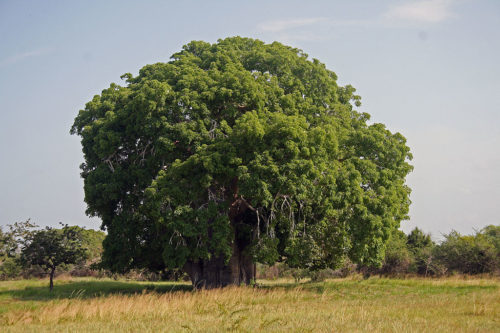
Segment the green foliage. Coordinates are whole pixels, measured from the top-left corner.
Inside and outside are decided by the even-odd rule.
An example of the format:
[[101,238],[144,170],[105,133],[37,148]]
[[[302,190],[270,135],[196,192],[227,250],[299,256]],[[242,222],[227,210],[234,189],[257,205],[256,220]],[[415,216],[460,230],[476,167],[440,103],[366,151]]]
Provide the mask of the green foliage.
[[500,227],[491,225],[472,235],[462,235],[455,231],[448,234],[440,244],[436,244],[431,240],[430,235],[423,233],[420,229],[416,228],[407,236],[400,231],[396,231],[388,242],[383,266],[380,270],[371,271],[386,274],[415,273],[426,276],[431,275],[436,276],[453,273],[471,274],[492,273],[500,273],[500,252],[498,246],[500,242]]
[[277,246],[279,241],[277,238],[270,237],[266,235],[264,235],[258,239],[257,243],[253,248],[255,252],[254,256],[257,262],[265,264],[272,265],[279,260],[280,256],[277,250]]
[[[76,270],[80,275],[89,273],[91,264],[100,261],[102,250],[102,243],[105,237],[105,233],[101,231],[89,230],[76,226],[65,226],[61,229],[53,229],[37,230],[38,226],[32,223],[29,220],[8,225],[6,231],[0,230],[0,279],[9,279],[21,276],[37,276],[45,270],[51,269],[45,262],[55,263],[59,272],[68,271],[72,274]],[[75,256],[75,260],[67,259],[71,256]],[[47,251],[57,253],[51,256]],[[87,258],[88,263],[80,259]],[[62,245],[64,251],[59,251]],[[68,252],[70,248],[74,252]]]
[[103,246],[102,244],[105,237],[105,233],[101,231],[97,231],[92,229],[85,229],[77,226],[73,226],[78,232],[81,238],[82,248],[85,249],[87,257],[85,261],[80,261],[79,263],[61,266],[58,270],[59,272],[63,271],[67,271],[73,276],[94,276],[98,274],[105,274],[106,272],[101,269],[101,258],[103,250]]
[[433,243],[429,234],[425,234],[423,231],[416,227],[417,228],[413,229],[407,237],[407,242],[409,250],[410,249],[414,252],[420,249],[428,248],[433,246]]
[[12,279],[17,277],[21,274],[22,270],[22,268],[16,258],[8,257],[7,258],[3,258],[0,264],[0,280]]
[[91,229],[86,229],[76,226],[72,226],[79,234],[81,238],[81,243],[82,247],[87,251],[88,260],[95,261],[99,260],[101,256],[103,249],[102,243],[106,236],[104,232]]
[[20,222],[16,222],[13,224],[7,226],[8,230],[4,231],[0,228],[0,280],[16,278],[22,273],[22,267],[19,261],[19,257],[22,245],[25,239],[30,237],[32,234],[32,229],[37,226],[29,221],[31,220],[30,219]]
[[25,239],[28,239],[33,234],[33,229],[37,227],[37,225],[33,223],[28,218],[28,220],[15,223],[7,226],[9,230],[3,231],[0,227],[0,260],[7,258],[14,258],[20,253],[21,247]]
[[480,234],[484,235],[489,242],[495,247],[498,259],[499,257],[500,259],[500,225],[498,226],[490,225],[483,228],[480,232]]
[[12,247],[11,242],[12,240],[11,235],[7,234],[9,233],[4,233],[2,229],[0,227],[0,257],[2,260],[12,255]]
[[497,228],[485,229],[486,234],[480,232],[475,235],[462,236],[458,232],[454,231],[445,236],[445,240],[440,245],[435,248],[435,253],[436,259],[446,266],[449,271],[454,271],[469,274],[490,273],[500,269],[500,258],[495,243],[498,244],[498,234],[494,232],[488,232]]
[[413,257],[413,261],[409,271],[427,276],[428,274],[441,275],[442,269],[439,264],[434,261],[433,250],[435,246],[429,234],[425,234],[421,229],[415,228],[410,233],[407,238],[407,242],[408,248]]
[[381,269],[381,273],[394,275],[407,273],[411,264],[412,264],[414,259],[411,252],[409,250],[407,244],[407,236],[403,232],[399,230],[395,230],[392,234],[390,240],[388,241],[384,261]]
[[20,261],[25,267],[38,266],[43,268],[51,273],[51,281],[57,267],[66,264],[75,264],[81,262],[87,258],[88,254],[82,243],[81,227],[71,227],[66,225],[61,229],[56,229],[48,227],[34,232],[28,237],[24,241],[23,247],[21,252]]
[[390,132],[381,124],[368,125],[369,114],[356,112],[352,105],[360,106],[360,99],[352,86],[338,87],[336,75],[316,59],[311,60],[300,50],[277,43],[266,44],[258,40],[237,37],[220,40],[216,43],[191,42],[173,56],[170,62],[144,66],[136,77],[125,73],[126,86],[112,85],[94,97],[76,117],[70,132],[81,136],[85,162],[81,166],[88,214],[102,218],[102,226],[108,233],[104,243],[103,263],[117,273],[138,267],[156,270],[181,267],[188,261],[208,260],[221,256],[229,260],[235,243],[249,244],[246,250],[258,261],[266,263],[282,260],[299,269],[318,269],[338,266],[346,256],[355,262],[376,265],[382,261],[386,241],[402,220],[407,218],[410,190],[405,184],[405,177],[413,168],[407,163],[411,156],[404,137]]

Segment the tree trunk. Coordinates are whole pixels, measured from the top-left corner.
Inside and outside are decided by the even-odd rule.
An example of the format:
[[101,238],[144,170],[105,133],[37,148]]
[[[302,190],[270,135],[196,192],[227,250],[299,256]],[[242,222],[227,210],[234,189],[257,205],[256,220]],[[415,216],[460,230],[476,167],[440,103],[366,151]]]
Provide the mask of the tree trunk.
[[255,210],[249,203],[238,195],[238,179],[235,177],[232,181],[229,189],[230,199],[228,215],[234,232],[234,237],[232,245],[232,254],[227,264],[222,256],[217,257],[213,257],[209,260],[188,261],[184,266],[184,270],[189,276],[194,287],[198,289],[203,288],[209,289],[223,287],[230,285],[239,285],[243,284],[248,285],[255,280],[256,274],[256,268],[252,257],[248,252],[249,246],[257,236],[257,227],[258,229],[257,216]]
[[226,264],[223,257],[220,257],[209,260],[202,260],[195,262],[191,261],[184,264],[184,269],[189,276],[194,287],[198,289],[204,288],[209,289],[224,287],[230,285],[239,285],[243,284],[248,285],[255,280],[255,276],[254,263],[251,256],[244,253],[239,247],[233,244],[233,253],[228,263]]
[[53,280],[55,272],[55,268],[51,268],[50,275],[50,280],[49,289],[51,293],[53,289]]
[[237,215],[230,215],[234,232],[234,238],[232,244],[232,254],[227,264],[222,256],[218,257],[214,256],[209,260],[205,260],[191,261],[185,264],[184,269],[189,276],[195,288],[205,288],[209,289],[213,288],[224,287],[230,285],[239,285],[243,284],[248,285],[255,280],[255,264],[252,255],[248,252],[249,247],[256,235],[255,223],[256,217],[255,213],[247,209],[240,210]]

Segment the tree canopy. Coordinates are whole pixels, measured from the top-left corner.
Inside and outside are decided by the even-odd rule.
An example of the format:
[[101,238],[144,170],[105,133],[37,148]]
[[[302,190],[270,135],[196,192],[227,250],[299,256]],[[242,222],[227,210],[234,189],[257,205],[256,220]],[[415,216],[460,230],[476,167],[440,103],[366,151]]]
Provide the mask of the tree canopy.
[[78,263],[86,259],[89,254],[83,244],[82,229],[76,226],[72,227],[66,225],[60,229],[56,229],[48,227],[32,232],[23,242],[20,259],[21,263],[25,266],[29,266],[36,265],[41,267],[48,271],[50,276],[50,290],[53,290],[53,279],[56,268],[62,264],[73,264]]
[[405,177],[412,169],[410,152],[403,135],[389,132],[382,123],[369,124],[370,115],[353,109],[361,103],[352,86],[338,86],[336,74],[316,59],[309,60],[304,51],[277,43],[268,44],[254,39],[234,37],[213,44],[197,41],[189,43],[168,62],[144,66],[136,77],[128,73],[122,76],[126,83],[124,87],[114,83],[93,98],[76,117],[70,133],[81,136],[85,162],[81,166],[88,214],[102,218],[102,226],[108,233],[104,243],[103,262],[114,271],[125,271],[132,268],[148,268],[154,270],[182,268],[189,273],[194,283],[215,286],[249,281],[254,275],[250,270],[254,262],[286,261],[291,267],[321,268],[338,266],[346,256],[358,263],[378,265],[383,257],[385,244],[391,233],[408,215],[410,189],[405,184]]

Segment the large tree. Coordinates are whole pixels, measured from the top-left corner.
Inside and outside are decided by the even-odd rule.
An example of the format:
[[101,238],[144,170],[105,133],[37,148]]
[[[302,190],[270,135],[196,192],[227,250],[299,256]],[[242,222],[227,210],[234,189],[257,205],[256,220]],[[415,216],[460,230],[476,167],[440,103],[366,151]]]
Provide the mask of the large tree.
[[81,165],[88,214],[102,218],[102,226],[108,233],[104,243],[103,262],[114,271],[125,271],[132,268],[148,268],[154,270],[182,268],[189,274],[195,286],[213,287],[250,282],[255,276],[255,262],[271,263],[285,260],[290,266],[314,269],[337,266],[345,257],[362,264],[380,264],[388,236],[407,216],[410,190],[405,184],[405,178],[412,168],[408,163],[411,156],[404,137],[398,133],[393,134],[381,124],[367,124],[370,115],[353,110],[361,103],[352,86],[337,86],[337,75],[316,59],[311,60],[300,50],[278,43],[266,44],[258,40],[236,37],[220,40],[214,44],[195,41],[186,45],[167,62],[144,66],[136,77],[125,73],[126,86],[114,84],[94,97],[76,117],[70,133],[81,136],[85,162]]

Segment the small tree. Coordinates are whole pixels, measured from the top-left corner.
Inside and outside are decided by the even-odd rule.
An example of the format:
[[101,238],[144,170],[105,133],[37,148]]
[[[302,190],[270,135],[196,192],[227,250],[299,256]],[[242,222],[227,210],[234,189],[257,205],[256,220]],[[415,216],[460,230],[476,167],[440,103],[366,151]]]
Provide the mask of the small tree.
[[16,222],[12,224],[7,225],[8,230],[4,231],[0,228],[0,259],[9,258],[13,258],[19,255],[20,251],[20,244],[22,244],[24,239],[30,238],[33,233],[33,229],[38,227],[36,224],[32,223],[30,219],[25,220],[27,221]]
[[497,226],[493,225],[488,225],[480,231],[480,234],[484,235],[484,236],[487,240],[489,242],[495,247],[497,254],[496,256],[500,265],[500,225]]
[[408,249],[407,242],[407,238],[403,231],[395,230],[391,235],[386,247],[385,256],[380,272],[383,274],[403,274],[407,273],[409,268],[413,261],[412,253]]
[[420,249],[430,247],[434,245],[432,241],[431,237],[429,234],[425,234],[423,231],[416,227],[410,233],[407,237],[407,244],[409,249],[413,251],[417,249]]
[[26,237],[27,238],[33,231],[31,230],[37,226],[28,219],[28,220],[8,225],[5,231],[0,227],[0,279],[5,279],[14,278],[20,275],[22,268],[19,262],[20,251],[21,249],[20,245]]
[[431,238],[430,234],[427,234],[418,228],[414,228],[410,233],[407,238],[408,249],[411,253],[414,258],[413,264],[410,270],[419,274],[427,276],[429,274],[437,274],[440,270],[437,263],[434,262],[433,249],[435,245]]
[[88,255],[86,250],[82,245],[82,239],[81,228],[71,227],[64,225],[62,229],[55,229],[48,227],[44,229],[34,232],[29,238],[25,239],[21,254],[21,263],[26,266],[38,265],[48,271],[50,278],[50,292],[53,288],[53,280],[56,268],[62,264],[76,264],[86,259]]

